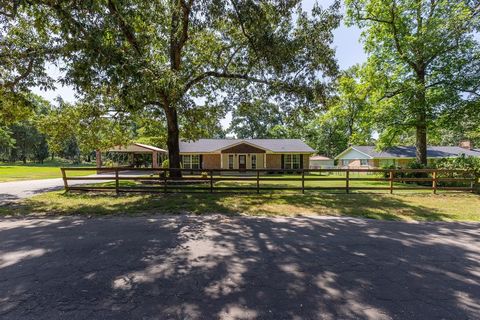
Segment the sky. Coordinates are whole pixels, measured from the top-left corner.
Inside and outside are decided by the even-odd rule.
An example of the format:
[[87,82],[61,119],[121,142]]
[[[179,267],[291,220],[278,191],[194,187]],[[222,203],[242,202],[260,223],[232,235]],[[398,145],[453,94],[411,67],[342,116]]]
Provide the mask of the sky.
[[[336,55],[339,65],[342,70],[346,69],[355,64],[364,62],[366,60],[366,56],[363,50],[362,45],[359,40],[360,38],[360,29],[353,27],[347,27],[342,23],[340,27],[334,31],[334,46],[336,50]],[[59,95],[64,101],[71,102],[75,102],[75,93],[72,87],[57,85],[56,90],[43,91],[38,88],[33,88],[33,92],[40,95],[48,100],[53,102]],[[303,0],[302,5],[303,9],[310,12],[313,5],[316,0]],[[55,66],[51,65],[47,68],[49,73],[53,78],[58,77],[59,73],[58,69]],[[226,118],[221,120],[222,127],[227,128],[231,120],[231,116],[229,113]],[[326,7],[332,4],[334,0],[318,0],[318,2],[322,7]]]

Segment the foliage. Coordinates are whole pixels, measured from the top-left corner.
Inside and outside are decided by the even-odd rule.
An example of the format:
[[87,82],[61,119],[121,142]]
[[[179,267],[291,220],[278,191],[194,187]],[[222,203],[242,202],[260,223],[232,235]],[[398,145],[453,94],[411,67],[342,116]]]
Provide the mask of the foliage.
[[410,133],[411,128],[415,130],[417,153],[417,161],[426,164],[427,131],[440,116],[453,110],[461,111],[478,101],[480,77],[479,67],[480,53],[478,41],[475,40],[474,33],[480,29],[480,8],[476,1],[462,0],[415,1],[409,0],[346,0],[348,23],[358,25],[363,31],[364,48],[370,56],[363,70],[363,79],[372,89],[372,102],[371,117],[375,120],[380,136],[380,145],[390,145],[399,134]]
[[343,72],[337,81],[338,96],[329,101],[327,111],[320,114],[307,125],[307,131],[305,138],[310,145],[320,154],[332,157],[336,156],[347,148],[349,144],[356,144],[363,145],[372,143],[373,123],[369,113],[370,108],[368,96],[370,91],[368,86],[361,82],[361,67],[356,65]]
[[256,98],[252,101],[245,101],[240,103],[232,112],[232,120],[228,131],[234,134],[238,138],[244,139],[247,138],[253,139],[270,138],[273,136],[272,131],[275,126],[282,126],[284,122],[284,117],[278,105],[265,100]]
[[107,109],[102,110],[95,106],[85,103],[81,103],[74,105],[62,102],[59,107],[53,109],[47,114],[39,118],[38,122],[40,130],[47,135],[47,139],[50,147],[55,153],[60,153],[67,147],[66,142],[76,144],[83,153],[89,153],[93,150],[98,149],[104,150],[117,145],[126,145],[132,138],[131,123],[128,119],[121,117],[118,120],[110,115]]
[[452,158],[445,158],[438,160],[435,164],[436,168],[443,169],[463,169],[475,172],[478,175],[480,175],[480,158],[476,157],[467,156],[461,155],[463,156]]
[[[310,16],[302,12],[300,1],[210,1],[180,0],[170,1],[110,0],[93,2],[72,0],[62,1],[41,0],[33,2],[22,2],[18,8],[7,13],[23,24],[24,33],[34,34],[39,32],[48,37],[42,43],[65,62],[66,77],[62,81],[72,84],[84,94],[83,101],[101,109],[105,107],[112,112],[130,114],[152,108],[164,112],[170,161],[173,168],[180,165],[178,141],[181,129],[185,136],[193,123],[188,121],[182,124],[182,117],[211,120],[203,124],[200,134],[210,130],[216,119],[208,117],[208,110],[197,109],[197,100],[204,99],[214,107],[225,105],[225,101],[259,86],[268,88],[270,95],[289,102],[323,100],[329,92],[328,80],[336,75],[337,69],[331,44],[333,39],[332,30],[339,25],[338,2],[325,11],[316,5]],[[9,21],[6,28],[9,39],[14,38],[15,23]],[[15,39],[18,48],[26,50],[29,40]],[[91,103],[98,98],[101,103]],[[221,112],[209,112],[218,116]]]
[[[37,117],[48,112],[50,108],[50,104],[40,97],[32,94],[25,95],[22,99],[9,97],[8,93],[4,100],[0,98],[0,107],[5,108],[0,114],[0,122],[4,127],[0,126],[0,157],[7,161],[14,162],[18,160],[26,161],[31,160],[42,162],[48,157],[49,151],[45,136],[38,131],[37,126]],[[18,99],[16,103],[9,99]]]
[[167,159],[163,161],[161,167],[165,169],[168,169],[169,167],[169,160]]

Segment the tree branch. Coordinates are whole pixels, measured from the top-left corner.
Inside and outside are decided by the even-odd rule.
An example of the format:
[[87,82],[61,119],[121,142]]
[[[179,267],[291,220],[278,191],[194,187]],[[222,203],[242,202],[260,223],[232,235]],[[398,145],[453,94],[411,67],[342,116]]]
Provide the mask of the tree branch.
[[191,88],[191,87],[207,78],[211,77],[218,78],[237,79],[242,80],[259,83],[266,84],[271,84],[271,81],[266,80],[253,77],[243,74],[232,73],[212,71],[208,71],[191,80],[185,85],[184,92],[188,92]]
[[132,29],[123,18],[119,12],[113,0],[108,0],[108,7],[110,12],[116,17],[121,30],[126,39],[139,55],[141,54],[141,50],[140,46]]
[[4,86],[3,87],[12,89],[17,85],[23,80],[27,78],[30,74],[32,72],[34,63],[35,61],[35,57],[31,57],[27,66],[26,70],[18,76],[16,77],[11,81],[7,82],[2,85],[0,83],[0,86]]

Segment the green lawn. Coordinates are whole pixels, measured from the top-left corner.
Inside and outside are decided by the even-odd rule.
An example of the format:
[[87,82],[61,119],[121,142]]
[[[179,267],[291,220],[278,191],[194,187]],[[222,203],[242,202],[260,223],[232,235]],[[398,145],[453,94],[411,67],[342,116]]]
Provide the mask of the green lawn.
[[415,221],[480,221],[480,195],[465,193],[441,194],[437,195],[416,193],[405,194],[353,193],[355,194],[309,193],[303,195],[298,193],[228,194],[193,193],[189,194],[126,194],[118,196],[111,194],[87,193],[66,193],[58,191],[39,195],[8,206],[0,207],[0,215],[6,216],[29,215],[110,215],[114,214],[127,215],[150,214],[210,214],[284,216],[309,215],[349,216],[388,220]]
[[[43,164],[30,163],[24,164],[19,163],[11,164],[0,164],[0,182],[38,179],[59,178],[61,177],[60,167],[69,167],[86,166],[86,164],[74,165],[68,163],[56,161],[50,161]],[[75,171],[69,172],[69,175],[74,176],[81,176],[93,174],[95,172],[91,171]]]

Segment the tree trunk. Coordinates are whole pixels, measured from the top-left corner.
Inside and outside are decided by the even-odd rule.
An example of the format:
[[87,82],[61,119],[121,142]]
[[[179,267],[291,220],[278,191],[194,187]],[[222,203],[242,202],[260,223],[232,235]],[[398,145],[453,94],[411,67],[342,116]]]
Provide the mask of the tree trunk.
[[[167,120],[168,134],[167,142],[168,150],[169,164],[169,168],[180,169],[179,141],[179,133],[177,111],[175,108],[169,107],[164,108]],[[170,173],[170,177],[175,178],[181,177],[181,171],[177,170],[171,170]]]
[[422,164],[426,166],[427,164],[427,104],[426,97],[425,74],[425,69],[426,68],[422,67],[417,70],[416,74],[417,74],[418,85],[416,97],[416,103],[415,107],[416,113],[416,158],[417,162]]
[[426,118],[424,113],[418,115],[418,122],[416,128],[416,158],[417,162],[423,164],[423,165],[427,165],[427,128],[425,118]]

